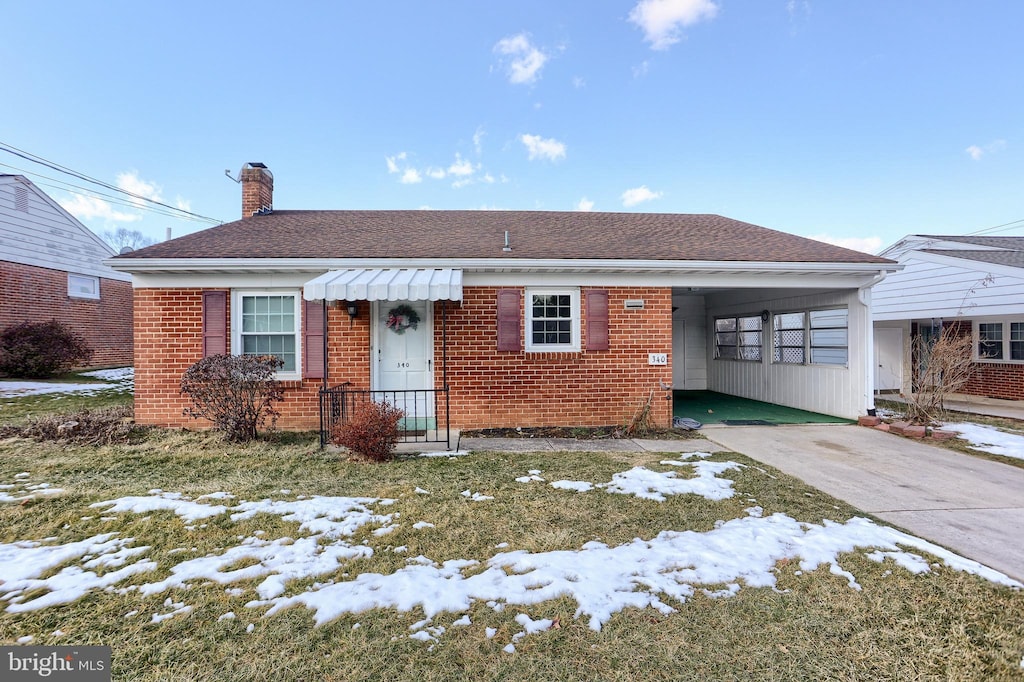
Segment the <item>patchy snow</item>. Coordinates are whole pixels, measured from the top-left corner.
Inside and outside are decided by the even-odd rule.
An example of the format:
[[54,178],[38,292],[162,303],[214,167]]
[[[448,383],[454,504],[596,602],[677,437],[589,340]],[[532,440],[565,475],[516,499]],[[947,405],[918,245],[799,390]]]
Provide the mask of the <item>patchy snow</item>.
[[27,484],[28,474],[19,474],[15,476],[17,483],[0,485],[0,503],[19,503],[44,497],[58,495],[64,492],[64,489],[52,487],[50,483]]
[[585,481],[558,480],[550,483],[551,487],[563,490],[573,490],[577,492],[586,492],[591,490],[595,487],[593,484]]
[[93,395],[100,391],[107,390],[119,390],[134,391],[134,369],[129,367],[116,369],[100,370],[83,373],[83,376],[88,376],[99,379],[106,383],[67,383],[32,381],[0,381],[0,398],[7,398],[58,393],[75,393],[87,395]]
[[414,488],[414,493],[424,495],[429,495],[432,494],[428,491],[419,487]]
[[[154,490],[147,496],[126,497],[95,504],[117,513],[147,513],[161,509],[173,511],[186,523],[221,515],[234,522],[252,521],[265,513],[296,524],[304,536],[272,539],[238,536],[239,544],[164,566],[143,557],[151,548],[131,546],[134,540],[109,533],[58,546],[51,540],[0,544],[0,598],[9,612],[17,613],[68,603],[92,591],[104,589],[149,596],[209,583],[225,586],[240,581],[256,581],[255,598],[244,605],[249,608],[266,608],[265,618],[300,605],[312,611],[317,626],[372,609],[421,610],[425,618],[413,625],[411,637],[432,644],[446,632],[431,621],[442,612],[456,615],[453,625],[470,626],[469,611],[481,603],[496,612],[515,607],[523,610],[564,596],[576,601],[575,618],[585,618],[592,629],[599,631],[612,616],[626,608],[650,608],[670,614],[696,594],[725,599],[747,588],[776,588],[778,561],[790,560],[803,572],[823,567],[844,578],[851,589],[860,589],[856,576],[841,564],[842,554],[861,551],[868,559],[917,574],[931,571],[933,564],[916,552],[927,552],[949,568],[974,574],[998,584],[1021,588],[1024,584],[924,540],[860,517],[841,522],[802,523],[780,512],[766,517],[761,506],[747,507],[747,517],[720,521],[707,532],[665,530],[652,537],[614,546],[591,540],[577,549],[542,552],[502,551],[486,559],[452,559],[438,563],[422,555],[405,559],[405,565],[389,574],[356,572],[348,564],[374,554],[369,544],[351,544],[349,539],[359,531],[391,529],[400,512],[379,515],[369,507],[395,505],[392,499],[317,496],[291,501],[267,499],[228,506],[211,501],[233,499],[229,492],[216,492],[190,500],[179,493]],[[693,469],[694,478],[636,467],[594,487],[657,501],[674,494],[699,494],[716,501],[733,496],[732,482],[719,475],[740,465],[730,462],[664,460],[663,465]],[[553,622],[520,612],[515,620],[523,629],[512,635],[511,652],[522,638],[552,628]],[[166,600],[167,613],[153,613],[151,623],[190,613],[193,607]],[[160,569],[157,580],[120,589],[113,587],[130,577]],[[320,576],[330,577],[292,594],[296,582]],[[229,587],[224,592],[238,598],[253,590]],[[466,490],[464,497],[492,498]],[[494,637],[497,631],[487,627],[486,637]],[[431,527],[421,520],[413,528]],[[217,620],[231,620],[232,611]]]
[[412,527],[418,530],[426,528],[434,528],[435,524],[428,522],[424,521],[420,521],[413,524]]
[[432,451],[416,453],[416,457],[431,458],[458,457],[471,455],[471,451],[456,450],[454,451]]
[[1020,459],[1024,459],[1024,433],[1016,433],[1000,430],[993,427],[971,423],[949,423],[942,426],[943,430],[954,431],[970,443],[969,448],[994,454]]
[[493,500],[495,498],[492,496],[484,495],[478,492],[472,492],[468,489],[461,492],[460,494],[464,497],[476,502],[489,500]]

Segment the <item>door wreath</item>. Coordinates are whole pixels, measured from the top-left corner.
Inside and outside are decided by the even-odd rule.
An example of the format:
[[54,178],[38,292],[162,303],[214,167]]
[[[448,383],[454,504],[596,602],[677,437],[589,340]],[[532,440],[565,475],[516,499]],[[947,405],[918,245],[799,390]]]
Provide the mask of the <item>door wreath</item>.
[[397,334],[404,334],[408,328],[417,329],[420,318],[417,312],[410,306],[406,304],[401,304],[389,310],[387,314],[387,318],[386,327],[390,329]]

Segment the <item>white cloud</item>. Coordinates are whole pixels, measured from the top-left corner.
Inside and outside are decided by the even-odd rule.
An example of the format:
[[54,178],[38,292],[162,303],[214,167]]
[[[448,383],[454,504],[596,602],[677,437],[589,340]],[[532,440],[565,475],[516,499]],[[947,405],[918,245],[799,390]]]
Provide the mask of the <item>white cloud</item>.
[[652,49],[663,50],[680,41],[680,33],[682,28],[693,25],[703,20],[710,20],[714,18],[719,8],[712,0],[640,0],[629,14],[629,20],[643,30],[645,40],[651,43]]
[[425,170],[425,174],[429,177],[433,179],[442,179],[446,177],[447,173],[444,168],[433,167],[429,167]]
[[585,79],[579,76],[575,76],[572,80],[573,87],[577,89],[581,89],[585,87],[586,83]]
[[625,190],[621,197],[623,206],[630,207],[640,203],[653,200],[661,197],[663,192],[654,192],[644,185],[639,187]]
[[[153,182],[145,181],[138,177],[137,171],[131,171],[118,174],[116,180],[116,184],[120,189],[138,196],[155,201],[162,202],[161,188]],[[128,201],[134,205],[140,207],[148,205],[148,202],[134,198],[129,198]]]
[[881,237],[876,236],[864,237],[835,237],[827,234],[811,235],[809,238],[818,241],[849,249],[871,254],[876,254],[882,248],[883,244]]
[[496,182],[496,178],[488,172],[481,177],[481,181],[487,184],[492,184]]
[[462,158],[460,154],[456,153],[456,160],[451,164],[447,170],[448,174],[460,177],[465,177],[473,174],[475,169],[471,161]]
[[544,159],[554,161],[565,158],[566,154],[566,145],[552,138],[545,139],[536,135],[522,134],[520,140],[526,147],[528,151],[528,158],[531,160],[538,159]]
[[503,57],[502,62],[505,65],[510,84],[529,84],[535,81],[548,58],[544,53],[531,44],[527,34],[521,33],[516,35],[503,38],[493,47],[494,51]]
[[109,202],[98,198],[81,195],[75,195],[72,199],[58,199],[58,203],[66,210],[80,220],[101,219],[112,223],[127,222],[135,222],[142,219],[142,215],[116,211]]
[[176,196],[175,203],[176,207],[181,210],[186,211],[191,211],[191,202],[185,199],[180,196]]
[[632,72],[634,79],[640,78],[646,76],[649,71],[650,65],[649,61],[645,60],[640,64],[633,67]]
[[786,6],[787,11],[791,18],[796,18],[800,15],[807,16],[811,14],[811,4],[810,0],[788,0]]
[[472,138],[476,154],[479,155],[482,153],[482,142],[485,135],[485,132],[482,126],[477,128]]
[[582,212],[589,212],[593,210],[595,203],[583,196],[576,205],[574,210]]
[[400,182],[403,184],[414,184],[422,182],[422,177],[419,171],[414,168],[406,168],[402,175]]
[[1002,139],[997,139],[985,145],[980,146],[976,145],[971,145],[964,150],[974,161],[979,161],[985,156],[1003,150],[1006,145],[1006,141]]
[[406,152],[402,152],[394,156],[386,157],[385,158],[389,174],[395,174],[400,172],[398,162],[406,160]]

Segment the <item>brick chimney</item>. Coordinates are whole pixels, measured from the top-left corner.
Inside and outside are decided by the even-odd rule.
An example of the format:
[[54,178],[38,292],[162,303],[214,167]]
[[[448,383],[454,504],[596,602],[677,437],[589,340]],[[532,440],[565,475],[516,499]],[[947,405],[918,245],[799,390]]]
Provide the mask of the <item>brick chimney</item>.
[[242,187],[242,219],[256,215],[271,212],[273,207],[273,176],[265,164],[258,162],[249,162],[241,169],[240,180]]

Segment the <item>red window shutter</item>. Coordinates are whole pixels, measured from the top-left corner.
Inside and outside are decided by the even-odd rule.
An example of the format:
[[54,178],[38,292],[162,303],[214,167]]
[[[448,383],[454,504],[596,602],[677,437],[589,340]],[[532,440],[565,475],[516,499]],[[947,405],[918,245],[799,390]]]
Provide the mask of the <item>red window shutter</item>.
[[522,349],[521,316],[520,306],[521,292],[517,289],[502,289],[497,292],[497,351],[518,351]]
[[202,315],[203,357],[227,353],[227,305],[226,301],[227,291],[203,291],[202,296]]
[[587,337],[586,346],[587,350],[609,350],[609,321],[608,290],[589,290],[586,295],[586,323]]
[[303,377],[308,378],[323,378],[325,371],[324,340],[324,309],[322,301],[307,301],[303,300],[303,309],[304,339],[303,345],[304,365]]

